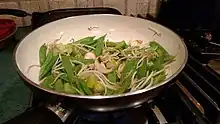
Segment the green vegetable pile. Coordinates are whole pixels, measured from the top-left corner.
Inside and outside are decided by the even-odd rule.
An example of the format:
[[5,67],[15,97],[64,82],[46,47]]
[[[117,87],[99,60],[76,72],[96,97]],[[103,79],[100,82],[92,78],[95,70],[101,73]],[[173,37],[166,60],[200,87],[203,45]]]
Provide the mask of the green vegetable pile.
[[[148,88],[163,81],[166,77],[165,69],[169,63],[173,61],[175,57],[168,54],[168,53],[161,45],[154,41],[149,42],[149,44],[145,46],[137,45],[133,45],[124,41],[118,42],[113,42],[106,40],[106,35],[99,37],[91,36],[83,38],[77,41],[65,44],[59,43],[54,42],[49,44],[43,44],[39,50],[40,64],[40,69],[39,80],[41,81],[40,86],[52,90],[59,92],[71,94],[84,95],[112,95],[125,93]],[[131,42],[141,44],[144,42],[136,40]]]

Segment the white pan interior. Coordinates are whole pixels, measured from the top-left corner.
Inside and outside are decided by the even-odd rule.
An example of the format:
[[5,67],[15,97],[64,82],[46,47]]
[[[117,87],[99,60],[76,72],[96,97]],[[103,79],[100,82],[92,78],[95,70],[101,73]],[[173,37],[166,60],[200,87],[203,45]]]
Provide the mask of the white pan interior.
[[[184,65],[187,59],[187,50],[185,45],[177,35],[170,30],[162,26],[147,20],[130,17],[126,16],[102,14],[103,15],[91,15],[79,16],[71,17],[59,20],[45,25],[41,27],[34,31],[24,38],[18,46],[15,55],[15,60],[18,68],[23,75],[31,81],[35,83],[39,84],[38,76],[40,67],[32,67],[27,74],[28,67],[32,65],[39,65],[39,49],[42,44],[52,41],[59,38],[63,34],[60,42],[69,42],[73,38],[76,40],[90,35],[101,36],[108,32],[107,38],[115,41],[119,41],[123,40],[127,41],[132,40],[142,40],[147,43],[148,42],[154,40],[160,44],[172,55],[176,55],[176,61],[173,62],[168,69],[167,72],[168,73],[167,78],[171,77],[175,72],[180,72]],[[96,27],[91,30],[87,29],[91,27]],[[156,31],[157,35],[154,35]]]

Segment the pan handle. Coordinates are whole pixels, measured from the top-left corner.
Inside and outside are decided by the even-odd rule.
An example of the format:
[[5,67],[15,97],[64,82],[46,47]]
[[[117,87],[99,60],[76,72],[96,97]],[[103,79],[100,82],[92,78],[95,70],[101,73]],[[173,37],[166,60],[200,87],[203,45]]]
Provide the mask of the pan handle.
[[14,9],[0,9],[0,15],[6,15],[4,14],[16,16],[19,17],[23,17],[30,16],[32,15],[22,10]]
[[38,107],[40,108],[36,107],[38,108],[28,110],[12,119],[4,123],[5,124],[64,124],[62,120],[53,112],[45,107]]

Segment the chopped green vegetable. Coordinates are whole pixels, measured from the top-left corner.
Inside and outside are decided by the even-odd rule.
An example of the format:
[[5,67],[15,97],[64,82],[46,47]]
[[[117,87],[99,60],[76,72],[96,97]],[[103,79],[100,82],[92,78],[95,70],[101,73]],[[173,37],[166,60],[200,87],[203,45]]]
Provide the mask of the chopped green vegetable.
[[107,41],[106,43],[107,47],[116,47],[117,43],[113,42],[111,42]]
[[125,61],[125,65],[121,74],[121,82],[123,82],[128,74],[133,70],[136,69],[137,60],[135,59],[131,59],[133,60],[129,60]]
[[107,77],[109,80],[110,81],[116,83],[117,79],[117,76],[115,71],[112,72],[107,75]]
[[137,76],[139,79],[146,76],[146,74],[149,68],[148,64],[148,60],[146,59],[144,59],[143,62],[142,66],[138,69],[137,74]]
[[151,41],[148,45],[142,47],[133,45],[127,45],[126,41],[116,42],[112,42],[105,40],[106,34],[96,39],[94,36],[89,36],[81,39],[75,42],[67,43],[68,44],[58,43],[54,42],[54,43],[48,45],[44,44],[40,47],[39,54],[40,68],[39,79],[43,82],[39,85],[45,88],[59,92],[70,94],[85,95],[111,95],[132,92],[142,89],[146,89],[163,82],[166,78],[165,66],[175,60],[175,57],[169,54],[160,44],[155,41]]
[[94,43],[95,41],[96,40],[92,40],[96,37],[94,36],[88,36],[90,37],[86,37],[79,40],[74,43],[77,43],[89,45]]
[[65,83],[64,86],[64,92],[71,94],[77,94],[77,91],[71,87],[71,85],[69,83]]
[[84,93],[85,95],[84,90],[81,84],[82,79],[80,79],[76,76],[73,76],[74,82],[75,80],[76,87],[81,93],[82,94],[84,95]]
[[44,78],[51,70],[53,65],[54,65],[57,60],[58,56],[56,55],[52,55],[54,54],[50,51],[49,51],[46,59],[42,66],[41,66],[39,78],[40,80]]
[[61,75],[60,78],[65,81],[68,82],[69,81],[68,77],[66,73],[65,73]]
[[156,50],[159,54],[160,55],[168,55],[168,52],[158,43],[154,41],[152,41],[149,43],[152,48]]
[[162,73],[160,74],[154,78],[154,82],[155,84],[159,83],[164,80],[166,79],[166,77],[165,73]]
[[94,60],[90,59],[85,59],[81,56],[77,56],[75,57],[71,57],[71,59],[73,62],[76,61],[74,62],[78,61],[84,64],[90,64],[94,63]]
[[77,75],[80,70],[82,66],[83,65],[77,65],[75,68],[75,72]]
[[94,75],[89,75],[87,79],[87,85],[89,88],[93,88],[95,84],[96,84],[98,80],[96,76]]
[[39,54],[40,64],[42,66],[46,59],[46,56],[47,48],[45,44],[43,44],[40,48]]
[[121,50],[127,48],[128,46],[125,41],[120,41],[122,42],[117,43],[116,47],[115,45],[116,49],[117,49]]
[[83,80],[79,80],[80,82],[80,86],[87,95],[92,95],[93,93],[92,92],[86,84],[87,83]]
[[46,77],[44,81],[40,84],[41,86],[47,89],[52,89],[50,86],[50,85],[53,81],[54,79],[52,75],[50,75]]
[[104,42],[100,42],[99,45],[98,43],[94,51],[95,55],[97,56],[101,55],[104,47]]
[[63,92],[64,90],[64,85],[61,79],[59,79],[55,82],[54,87],[54,89],[59,92]]
[[121,84],[123,85],[118,89],[115,91],[115,94],[120,94],[126,91],[127,89],[128,91],[129,84],[130,86],[132,76],[134,72],[132,73],[131,73],[125,78]]
[[70,63],[70,59],[69,58],[71,57],[66,56],[62,56],[62,63],[65,70],[68,78],[71,83],[74,81],[73,77],[74,71],[74,64],[72,64]]
[[102,93],[104,91],[104,87],[99,83],[96,83],[93,89],[94,92],[97,93]]
[[104,42],[107,35],[107,34],[104,35],[95,40],[96,41],[92,44],[91,45],[91,46],[96,47],[98,47],[96,46],[102,42]]

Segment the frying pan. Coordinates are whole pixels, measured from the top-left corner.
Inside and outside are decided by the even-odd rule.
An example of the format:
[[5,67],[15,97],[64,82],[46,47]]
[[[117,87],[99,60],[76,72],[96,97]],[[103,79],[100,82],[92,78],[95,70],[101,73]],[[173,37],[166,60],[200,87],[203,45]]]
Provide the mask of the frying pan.
[[[31,27],[34,29],[39,26],[41,26],[25,37],[17,46],[14,52],[14,62],[18,73],[28,87],[34,92],[39,94],[45,98],[55,97],[57,99],[61,99],[71,106],[76,108],[80,107],[86,110],[100,112],[105,112],[121,110],[139,105],[155,96],[163,89],[172,83],[185,66],[188,58],[188,52],[186,46],[179,36],[169,29],[159,24],[147,20],[124,16],[121,16],[119,11],[111,8],[82,8],[78,9],[74,9],[68,10],[70,15],[66,15],[62,17],[55,17],[54,21],[59,18],[65,18],[44,25],[47,18],[38,21],[43,22]],[[29,66],[33,64],[38,64],[38,52],[40,45],[51,40],[53,40],[60,36],[63,32],[62,41],[68,41],[70,37],[75,39],[89,35],[94,34],[97,36],[103,35],[103,33],[109,33],[108,38],[115,40],[125,40],[140,39],[146,42],[154,40],[161,44],[171,55],[176,55],[176,60],[172,63],[167,71],[168,75],[165,81],[146,90],[140,90],[135,92],[111,96],[81,96],[66,94],[48,90],[41,87],[39,87],[38,74],[39,70],[35,69],[27,74],[26,71]],[[35,124],[54,123],[61,124],[59,117],[55,117],[53,112],[47,110],[48,106],[47,108],[43,107],[35,109],[31,109],[7,122],[7,124],[12,124],[20,122],[26,124],[30,123]],[[34,16],[34,14],[29,14],[22,10],[8,9],[0,9],[0,14],[8,14],[21,17],[30,16]],[[63,12],[61,11],[53,10],[41,14],[50,15],[58,15],[53,12]],[[92,26],[97,26],[96,31],[88,31],[88,27]],[[119,14],[117,15],[111,15],[110,13]],[[110,14],[100,14],[106,12]],[[93,15],[85,15],[86,14],[95,14]],[[75,16],[76,15],[83,15],[85,16]],[[45,113],[43,117],[41,113]],[[47,119],[50,117],[55,119]],[[76,17],[67,17],[69,16],[74,16]]]
[[[141,104],[157,94],[161,89],[179,74],[184,67],[187,61],[188,54],[187,49],[184,43],[179,36],[167,28],[151,21],[137,18],[119,15],[103,14],[96,14],[92,15],[87,15],[64,18],[47,24],[35,30],[24,38],[18,45],[15,50],[14,55],[15,62],[16,68],[18,73],[32,89],[40,91],[60,97],[68,100],[76,105],[83,107],[89,110],[102,112],[105,111],[113,111],[133,107]],[[61,93],[43,88],[39,86],[38,73],[39,75],[39,68],[34,68],[27,73],[28,66],[39,64],[38,52],[41,45],[44,43],[57,39],[62,34],[61,42],[69,41],[71,38],[78,39],[82,37],[93,35],[98,36],[105,34],[108,33],[107,38],[114,41],[139,39],[146,42],[154,40],[160,44],[172,55],[176,55],[176,60],[172,62],[170,66],[167,70],[167,78],[163,82],[152,87],[148,89],[139,90],[134,92],[116,95],[106,96],[86,96],[76,95]],[[89,27],[94,27],[94,26],[99,28],[94,28],[97,30],[88,30]]]

